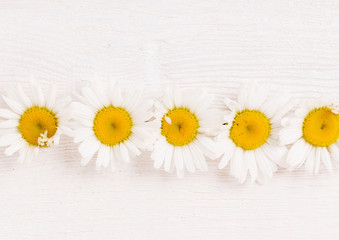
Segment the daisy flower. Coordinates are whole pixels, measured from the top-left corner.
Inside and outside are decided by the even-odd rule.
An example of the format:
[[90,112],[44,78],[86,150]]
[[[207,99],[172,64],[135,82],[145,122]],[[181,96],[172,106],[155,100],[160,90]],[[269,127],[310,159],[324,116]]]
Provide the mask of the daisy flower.
[[339,106],[335,104],[324,96],[316,100],[305,102],[305,104],[297,109],[292,116],[284,118],[282,121],[284,127],[279,134],[281,143],[287,145],[293,144],[288,154],[286,161],[290,169],[298,168],[304,164],[310,174],[318,174],[320,166],[320,162],[322,162],[328,171],[332,174],[332,169],[331,154],[334,159],[339,159]]
[[59,143],[59,140],[62,133],[70,134],[70,129],[65,126],[68,119],[68,112],[65,110],[70,102],[70,98],[64,98],[56,102],[56,97],[57,89],[56,85],[51,85],[48,93],[45,97],[40,86],[36,81],[30,83],[31,97],[27,96],[21,85],[18,84],[15,88],[9,87],[7,94],[2,96],[9,109],[0,109],[0,127],[3,136],[0,139],[0,146],[8,146],[5,151],[5,155],[10,156],[19,150],[19,162],[30,162],[34,156],[36,156],[41,148],[47,148]]
[[81,88],[81,95],[74,93],[79,101],[70,103],[74,113],[74,119],[77,123],[73,133],[75,143],[80,143],[78,150],[82,157],[81,161],[82,165],[86,165],[94,156],[97,152],[96,163],[97,170],[102,167],[106,167],[111,163],[112,170],[116,169],[117,161],[126,162],[130,162],[130,159],[141,154],[141,150],[152,148],[151,147],[152,134],[147,129],[149,125],[147,121],[152,117],[152,111],[153,101],[149,99],[145,100],[142,97],[142,89],[135,89],[127,91],[123,91],[119,85],[112,81],[106,84],[96,80],[92,85]]
[[253,82],[251,84],[241,86],[237,102],[227,98],[223,101],[229,110],[225,116],[224,130],[217,138],[224,143],[224,153],[218,167],[223,170],[230,162],[230,174],[237,178],[240,183],[245,182],[248,172],[252,181],[265,182],[267,179],[272,177],[274,172],[277,171],[277,166],[284,166],[284,157],[286,152],[286,148],[278,145],[278,131],[280,127],[280,119],[290,108],[289,99],[285,96],[280,96],[268,99],[271,90],[267,84]]
[[185,168],[189,172],[193,172],[197,169],[205,172],[208,168],[206,161],[206,156],[211,159],[217,158],[220,154],[217,149],[215,143],[210,136],[213,132],[213,128],[216,124],[217,117],[214,111],[208,109],[213,100],[213,97],[200,90],[191,90],[183,91],[175,86],[165,87],[164,95],[161,101],[157,101],[155,104],[156,109],[155,114],[157,137],[151,157],[154,161],[154,167],[158,169],[164,166],[165,171],[169,172],[175,169],[178,177],[184,177]]

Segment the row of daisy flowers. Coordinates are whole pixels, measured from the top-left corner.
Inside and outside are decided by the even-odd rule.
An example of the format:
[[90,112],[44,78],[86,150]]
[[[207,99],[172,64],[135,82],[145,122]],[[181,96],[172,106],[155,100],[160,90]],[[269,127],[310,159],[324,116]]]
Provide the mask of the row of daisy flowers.
[[220,159],[219,169],[229,167],[231,175],[238,179],[243,184],[249,174],[251,182],[265,183],[280,167],[292,170],[304,165],[310,174],[318,174],[321,161],[328,171],[332,172],[332,158],[339,160],[339,106],[325,97],[302,104],[293,112],[295,107],[289,96],[273,92],[268,85],[253,82],[240,87],[237,100],[224,99],[224,109],[210,109],[214,98],[203,89],[181,89],[174,85],[165,87],[162,98],[156,100],[145,98],[141,88],[124,89],[116,82],[94,82],[82,88],[79,93],[74,92],[73,97],[57,98],[57,85],[52,85],[45,96],[37,81],[30,82],[31,93],[29,97],[21,85],[10,88],[3,98],[9,109],[0,109],[0,146],[6,146],[5,155],[10,156],[19,151],[19,162],[30,161],[38,154],[40,149],[57,145],[62,134],[73,137],[75,143],[79,143],[78,150],[81,156],[81,164],[85,165],[95,158],[97,169],[110,166],[115,171],[118,162],[129,162],[144,151],[151,151],[151,157],[154,162],[154,168],[176,173],[178,177],[183,177],[186,172],[207,171],[208,167],[206,159]]

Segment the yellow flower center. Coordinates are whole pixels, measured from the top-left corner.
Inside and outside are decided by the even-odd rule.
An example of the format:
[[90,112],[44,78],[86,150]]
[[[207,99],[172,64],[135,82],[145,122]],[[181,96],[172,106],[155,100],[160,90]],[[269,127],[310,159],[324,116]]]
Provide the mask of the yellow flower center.
[[305,141],[314,146],[319,147],[325,147],[329,146],[337,141],[339,136],[339,115],[332,112],[330,108],[326,107],[320,107],[322,108],[317,108],[311,111],[307,115],[304,120],[302,129],[303,133],[303,137]]
[[161,134],[167,138],[167,142],[175,146],[182,146],[190,143],[195,139],[198,132],[199,122],[195,114],[188,109],[183,107],[176,107],[170,110],[163,116],[162,121],[161,130]]
[[111,146],[121,143],[128,139],[132,132],[132,128],[133,124],[132,119],[129,113],[123,108],[110,105],[99,110],[96,115],[93,122],[93,130],[97,138],[101,143],[106,145]]
[[54,136],[57,130],[58,125],[58,121],[55,113],[44,107],[34,106],[27,109],[22,115],[19,121],[18,129],[24,139],[31,145],[42,147],[46,147],[42,145],[38,141],[42,133],[44,135],[47,130],[47,138],[50,138]]
[[242,148],[245,150],[253,150],[259,147],[265,143],[270,134],[271,128],[270,122],[268,118],[261,112],[257,110],[244,110],[237,113],[233,121],[232,125],[230,129],[230,134],[229,136],[237,146]]

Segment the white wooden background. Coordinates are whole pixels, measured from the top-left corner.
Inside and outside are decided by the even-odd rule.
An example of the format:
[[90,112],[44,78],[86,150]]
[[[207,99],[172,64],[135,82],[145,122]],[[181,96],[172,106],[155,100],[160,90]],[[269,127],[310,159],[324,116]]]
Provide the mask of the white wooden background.
[[[142,81],[148,86],[148,94],[156,97],[161,84],[175,80],[182,86],[203,86],[217,95],[214,107],[221,107],[224,94],[234,98],[238,85],[251,79],[271,81],[274,85],[286,87],[296,99],[311,97],[321,88],[331,93],[339,93],[339,1],[333,0],[291,1],[235,0],[112,1],[66,0],[0,0],[0,93],[4,94],[7,84],[14,82],[25,82],[28,75],[33,75],[43,83],[59,82],[63,94],[68,94],[89,79],[112,77],[121,80],[127,85]],[[255,184],[240,185],[225,171],[217,170],[217,162],[209,162],[209,172],[188,175],[183,179],[153,169],[148,152],[129,165],[121,168],[117,172],[95,171],[93,163],[86,167],[81,167],[77,147],[70,138],[64,137],[61,145],[43,153],[30,165],[17,163],[14,157],[5,157],[1,147],[0,160],[0,239],[207,239],[339,239],[339,164],[335,165],[333,176],[324,171],[317,176],[309,176],[303,168],[291,173],[281,169],[269,183],[263,186]]]

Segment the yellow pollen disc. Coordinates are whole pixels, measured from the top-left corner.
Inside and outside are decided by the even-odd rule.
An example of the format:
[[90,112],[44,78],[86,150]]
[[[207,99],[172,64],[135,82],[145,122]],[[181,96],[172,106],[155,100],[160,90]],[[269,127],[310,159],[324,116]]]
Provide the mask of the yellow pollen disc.
[[101,143],[106,145],[111,146],[121,143],[128,139],[132,132],[132,127],[133,123],[130,114],[123,108],[110,105],[99,110],[96,115],[93,122],[93,130],[97,138]]
[[47,131],[47,137],[50,138],[54,136],[57,130],[58,124],[57,118],[55,113],[44,107],[34,106],[27,109],[22,115],[19,121],[18,129],[24,139],[31,145],[42,147],[42,146],[38,144],[38,138]]
[[259,147],[265,143],[270,134],[271,128],[270,122],[268,118],[261,112],[257,110],[244,110],[237,113],[230,129],[230,134],[229,136],[237,146],[242,148],[245,150],[253,150]]
[[162,121],[161,130],[161,134],[167,138],[167,142],[175,146],[182,146],[190,143],[195,139],[198,132],[199,122],[195,114],[188,109],[183,107],[176,108],[176,107],[170,110],[163,116]]
[[303,137],[305,141],[314,146],[319,147],[325,147],[329,146],[337,141],[339,137],[339,115],[334,113],[327,107],[320,107],[322,108],[317,108],[308,113],[304,120],[302,129],[303,133]]

